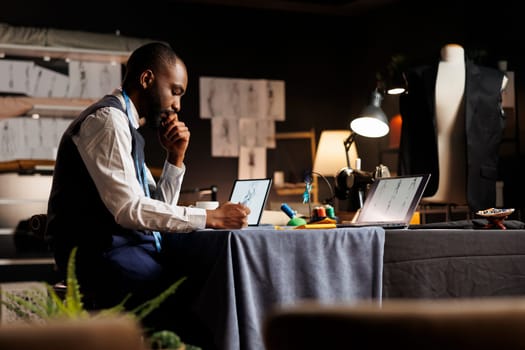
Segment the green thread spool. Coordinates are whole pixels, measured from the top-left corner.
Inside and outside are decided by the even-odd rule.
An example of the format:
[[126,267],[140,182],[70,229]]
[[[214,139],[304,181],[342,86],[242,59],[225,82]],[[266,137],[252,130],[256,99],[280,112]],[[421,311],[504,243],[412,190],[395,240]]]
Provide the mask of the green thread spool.
[[326,205],[325,207],[326,215],[330,218],[334,218],[335,216],[335,211],[333,207],[329,205]]

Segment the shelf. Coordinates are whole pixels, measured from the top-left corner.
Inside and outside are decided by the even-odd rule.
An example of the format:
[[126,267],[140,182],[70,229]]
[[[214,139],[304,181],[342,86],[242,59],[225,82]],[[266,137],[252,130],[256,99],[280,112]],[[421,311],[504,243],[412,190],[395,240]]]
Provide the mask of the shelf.
[[[311,158],[311,162],[308,166],[313,167],[315,161],[316,147],[316,138],[315,129],[312,128],[308,131],[286,132],[279,132],[275,134],[275,140],[305,140],[309,142]],[[300,183],[286,183],[281,186],[272,185],[278,196],[301,195],[305,192],[305,182]],[[313,176],[312,180],[311,199],[313,203],[318,203],[318,176]]]
[[[279,186],[274,186],[275,191],[278,195],[282,196],[293,195],[301,195],[304,193],[305,189],[305,183],[299,183],[295,184],[291,183],[286,183],[282,186],[278,187]],[[314,192],[315,188],[315,184],[312,184],[312,192]]]
[[54,47],[29,45],[7,44],[0,44],[0,58],[2,55],[9,56],[29,57],[33,58],[38,57],[55,58],[67,60],[88,61],[108,62],[124,64],[129,56],[130,52],[124,51],[96,50],[91,49]]
[[283,196],[292,195],[296,195],[304,193],[305,190],[304,185],[300,188],[277,188],[276,191],[278,195]]
[[73,118],[79,115],[82,111],[88,107],[88,105],[81,105],[77,106],[67,105],[52,105],[38,104],[34,104],[30,110],[25,114],[30,115],[37,115],[41,117],[49,117],[58,118],[62,117],[67,118]]
[[55,162],[54,160],[34,159],[16,159],[18,160],[6,161],[0,162],[0,173],[13,172],[21,173],[25,174],[40,173],[50,173],[53,171]]
[[[39,173],[50,174],[54,171],[55,160],[49,159],[50,160],[42,159],[15,159],[17,160],[5,161],[0,161],[0,173],[4,173],[15,172],[23,174],[28,174]],[[162,172],[162,168],[155,167],[151,167],[150,170],[152,174],[155,178],[159,178]]]
[[84,109],[96,101],[96,99],[82,98],[39,97],[17,96],[0,96],[0,118],[8,118],[22,116],[32,116],[33,114],[37,114],[41,117],[70,118],[75,117]]

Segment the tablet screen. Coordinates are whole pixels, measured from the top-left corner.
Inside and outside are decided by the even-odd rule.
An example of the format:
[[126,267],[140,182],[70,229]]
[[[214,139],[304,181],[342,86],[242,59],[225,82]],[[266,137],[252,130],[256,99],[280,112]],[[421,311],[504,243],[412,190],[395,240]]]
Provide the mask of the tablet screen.
[[239,179],[235,180],[229,200],[234,203],[242,203],[251,209],[251,211],[248,217],[248,225],[253,226],[258,225],[262,215],[271,186],[272,181],[271,178],[264,178],[260,179]]

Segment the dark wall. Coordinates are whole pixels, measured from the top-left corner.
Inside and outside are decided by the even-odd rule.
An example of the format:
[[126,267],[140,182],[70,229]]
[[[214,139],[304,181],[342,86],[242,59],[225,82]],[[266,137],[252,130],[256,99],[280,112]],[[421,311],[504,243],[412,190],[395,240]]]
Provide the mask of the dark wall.
[[[358,16],[319,15],[207,5],[169,4],[159,5],[157,1],[150,1],[151,7],[135,5],[128,2],[124,5],[87,6],[81,11],[68,9],[75,7],[70,2],[58,1],[52,6],[40,1],[30,5],[4,4],[0,17],[0,21],[14,25],[43,27],[109,33],[119,30],[125,36],[159,39],[169,42],[186,62],[190,76],[188,91],[183,100],[183,109],[180,115],[191,128],[192,138],[186,162],[188,168],[185,187],[196,187],[214,184],[219,185],[219,199],[223,201],[229,193],[231,182],[237,175],[237,158],[211,158],[210,121],[199,118],[198,101],[198,77],[204,76],[277,79],[286,81],[286,121],[276,123],[276,131],[304,131],[314,128],[318,135],[324,129],[347,128],[351,117],[357,114],[368,101],[371,92],[375,85],[375,73],[385,67],[393,55],[402,54],[407,58],[407,64],[431,63],[438,59],[440,47],[447,43],[456,42],[464,46],[467,52],[484,65],[496,66],[496,62],[503,59],[509,61],[509,69],[515,71],[520,125],[525,125],[519,106],[523,104],[523,85],[520,79],[521,72],[525,70],[523,56],[523,41],[520,36],[521,15],[513,2],[504,0],[485,5],[468,5],[463,1],[424,2],[420,1],[399,1],[390,6]],[[380,162],[380,151],[388,147],[388,137],[372,140],[357,137],[357,142],[364,170],[371,170]],[[148,151],[154,165],[161,166],[164,155],[150,136]],[[389,117],[397,113],[397,98],[387,96],[383,106]],[[285,152],[281,149],[268,151],[268,175],[273,174],[275,152]],[[511,159],[510,165],[515,154],[505,155]]]

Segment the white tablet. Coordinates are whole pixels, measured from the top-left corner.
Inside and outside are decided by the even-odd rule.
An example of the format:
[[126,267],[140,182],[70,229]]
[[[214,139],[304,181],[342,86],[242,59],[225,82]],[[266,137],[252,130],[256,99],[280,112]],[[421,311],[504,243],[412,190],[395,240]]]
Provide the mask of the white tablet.
[[260,179],[239,179],[235,180],[229,200],[234,203],[242,203],[251,209],[251,211],[248,217],[248,226],[258,226],[270,191],[272,182],[271,178],[262,178]]

